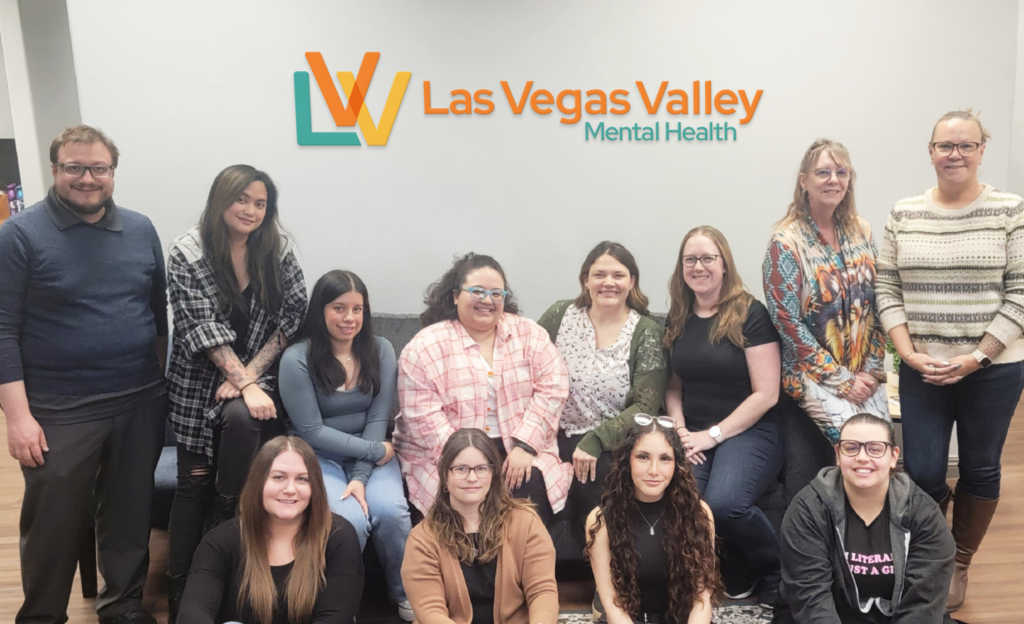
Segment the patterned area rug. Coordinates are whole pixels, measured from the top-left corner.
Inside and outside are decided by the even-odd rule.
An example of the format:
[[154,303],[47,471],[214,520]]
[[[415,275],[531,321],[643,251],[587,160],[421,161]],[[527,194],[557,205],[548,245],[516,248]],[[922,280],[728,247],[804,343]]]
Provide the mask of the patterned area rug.
[[[757,605],[728,605],[715,608],[712,624],[768,624],[771,620],[771,613]],[[592,624],[592,613],[588,611],[563,611],[559,616],[559,624]]]

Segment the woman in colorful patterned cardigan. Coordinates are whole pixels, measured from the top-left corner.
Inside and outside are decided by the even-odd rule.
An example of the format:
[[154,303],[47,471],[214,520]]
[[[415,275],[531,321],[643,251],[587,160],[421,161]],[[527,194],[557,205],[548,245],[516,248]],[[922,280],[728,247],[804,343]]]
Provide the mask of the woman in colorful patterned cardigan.
[[421,316],[424,327],[404,349],[398,363],[398,389],[401,411],[395,422],[394,444],[413,504],[425,514],[435,499],[439,482],[437,461],[445,444],[454,432],[465,427],[479,428],[495,441],[501,455],[503,480],[515,497],[531,499],[544,522],[565,506],[573,465],[560,462],[556,436],[569,385],[565,364],[543,328],[533,321],[517,314],[518,308],[499,263],[491,257],[470,253],[460,259],[427,291],[427,309]]
[[884,364],[884,336],[876,313],[874,286],[876,252],[868,223],[857,216],[854,197],[854,172],[846,147],[834,141],[820,138],[810,146],[803,158],[792,203],[785,218],[777,224],[764,261],[764,286],[767,306],[782,339],[783,390],[796,400],[834,446],[844,420],[858,413],[869,413],[888,419]]
[[[995,511],[1000,491],[1000,461],[1003,444],[1024,384],[1024,204],[1021,197],[996,190],[978,180],[977,174],[989,135],[969,109],[945,114],[934,127],[929,150],[938,185],[919,195],[899,201],[889,215],[879,265],[878,307],[882,322],[901,357],[900,384],[906,471],[945,510],[954,497],[953,533],[957,548],[955,569],[946,607],[952,612],[964,602],[968,568]],[[959,477],[954,496],[946,482],[948,451],[954,424],[958,433]]]

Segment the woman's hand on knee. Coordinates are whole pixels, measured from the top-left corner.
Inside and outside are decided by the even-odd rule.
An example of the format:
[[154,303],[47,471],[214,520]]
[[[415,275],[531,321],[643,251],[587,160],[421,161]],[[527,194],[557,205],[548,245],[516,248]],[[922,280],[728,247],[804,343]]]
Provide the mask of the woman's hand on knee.
[[276,408],[273,401],[262,388],[255,384],[251,384],[242,389],[242,397],[252,417],[259,420],[267,420],[276,418]]
[[345,490],[340,499],[344,500],[351,496],[357,501],[362,509],[364,516],[368,517],[369,515],[368,505],[366,501],[365,490],[365,485],[361,482],[357,480],[351,480]]
[[225,401],[241,397],[241,393],[232,382],[225,380],[218,388],[215,394],[215,401],[218,402]]
[[577,447],[574,451],[572,457],[572,462],[576,478],[582,483],[587,483],[588,481],[596,481],[596,470],[597,458]]

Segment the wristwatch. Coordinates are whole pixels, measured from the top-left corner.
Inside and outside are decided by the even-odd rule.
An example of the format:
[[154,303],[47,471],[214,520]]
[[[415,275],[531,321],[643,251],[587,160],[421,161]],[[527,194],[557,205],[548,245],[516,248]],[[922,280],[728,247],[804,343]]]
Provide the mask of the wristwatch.
[[972,354],[982,369],[987,368],[992,364],[992,360],[983,352],[979,349],[977,349]]
[[708,431],[710,437],[714,439],[718,444],[722,444],[725,439],[722,433],[722,429],[717,425],[713,425]]

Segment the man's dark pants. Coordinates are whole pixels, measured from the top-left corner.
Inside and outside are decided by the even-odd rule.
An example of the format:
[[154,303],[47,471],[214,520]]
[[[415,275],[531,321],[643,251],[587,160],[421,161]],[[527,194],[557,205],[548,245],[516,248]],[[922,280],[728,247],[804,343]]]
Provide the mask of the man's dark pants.
[[140,608],[149,562],[148,552],[154,471],[161,452],[168,400],[165,395],[104,419],[68,425],[42,425],[49,450],[41,467],[23,468],[25,491],[20,522],[21,569],[25,601],[15,620],[19,623],[64,623],[84,529],[89,526],[94,510],[99,568],[105,582],[96,601],[96,611],[103,618],[115,618],[132,609]]

